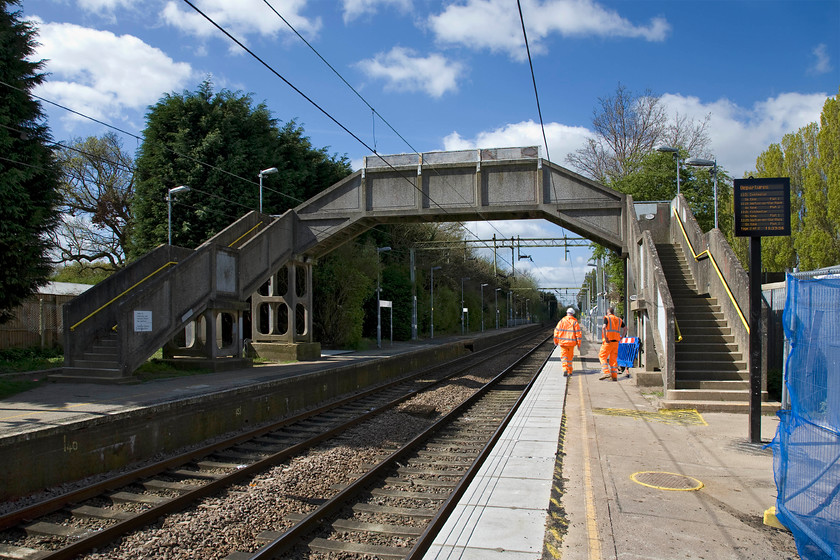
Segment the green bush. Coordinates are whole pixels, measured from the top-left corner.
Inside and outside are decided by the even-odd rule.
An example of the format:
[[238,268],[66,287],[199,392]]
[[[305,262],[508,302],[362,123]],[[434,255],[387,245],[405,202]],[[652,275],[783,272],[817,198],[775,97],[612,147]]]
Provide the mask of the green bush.
[[11,348],[0,351],[0,373],[9,373],[31,371],[60,367],[63,363],[63,350],[59,347],[42,349],[38,347],[32,347],[28,348]]

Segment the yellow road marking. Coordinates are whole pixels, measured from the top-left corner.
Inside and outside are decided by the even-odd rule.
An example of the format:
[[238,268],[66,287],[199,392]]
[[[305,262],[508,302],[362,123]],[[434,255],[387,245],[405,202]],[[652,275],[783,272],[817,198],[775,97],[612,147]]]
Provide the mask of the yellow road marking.
[[632,418],[648,420],[673,425],[695,425],[708,426],[701,414],[695,409],[661,409],[655,412],[641,410],[608,408],[592,408],[593,413],[601,415],[629,417]]
[[589,544],[589,558],[593,560],[601,560],[601,555],[600,538],[598,532],[597,521],[595,513],[594,498],[590,460],[588,436],[588,431],[585,412],[585,406],[583,394],[583,382],[582,377],[578,377],[581,421],[581,432],[584,456],[584,474],[588,540]]

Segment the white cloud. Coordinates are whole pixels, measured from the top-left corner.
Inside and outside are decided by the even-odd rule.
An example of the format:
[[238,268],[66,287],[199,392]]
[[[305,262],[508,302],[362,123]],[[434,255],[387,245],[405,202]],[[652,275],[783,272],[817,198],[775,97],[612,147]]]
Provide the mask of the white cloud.
[[831,72],[833,68],[831,64],[831,60],[828,54],[826,44],[820,44],[812,50],[815,59],[813,64],[809,69],[809,73],[817,75],[820,74],[825,74]]
[[39,88],[39,94],[56,102],[67,105],[78,111],[97,118],[122,116],[122,111],[142,109],[153,103],[164,93],[183,87],[194,76],[190,64],[174,61],[162,51],[131,35],[118,36],[112,33],[65,23],[44,23],[34,19],[39,29],[39,44],[33,59],[46,59],[46,71],[50,73],[48,80]]
[[663,95],[661,99],[672,115],[675,111],[701,121],[707,114],[711,114],[709,129],[712,153],[719,163],[734,177],[741,177],[744,172],[754,170],[756,157],[771,144],[780,142],[785,134],[792,133],[812,122],[819,122],[820,114],[828,95],[824,93],[809,94],[795,93],[784,93],[757,103],[750,108],[739,107],[728,99],[722,99],[709,103],[702,103],[698,98],[669,94]]
[[344,22],[348,23],[364,15],[373,15],[382,8],[387,7],[394,7],[403,12],[408,12],[411,8],[411,0],[342,0],[344,8],[343,13]]
[[357,65],[368,77],[385,79],[385,90],[417,92],[422,91],[435,98],[439,98],[448,92],[457,90],[458,77],[463,73],[463,66],[459,63],[450,61],[440,54],[432,54],[426,57],[416,56],[415,51],[401,47],[394,47],[387,53],[380,53],[373,58],[360,61]]
[[117,24],[117,19],[115,13],[120,8],[136,10],[136,0],[77,0],[80,8],[85,12],[95,14],[111,24]]
[[[529,120],[524,122],[508,124],[494,130],[480,132],[472,139],[464,139],[458,132],[454,132],[444,138],[444,150],[457,150],[479,148],[513,147],[520,146],[543,146],[542,157],[546,157],[543,144],[543,136],[539,123]],[[593,134],[587,129],[582,127],[573,127],[555,123],[546,123],[545,128],[545,134],[549,144],[548,148],[551,161],[559,165],[563,165],[567,155],[582,147],[587,138]]]
[[[592,0],[525,0],[522,4],[531,53],[546,52],[542,42],[555,32],[568,37],[581,37],[590,36],[624,38],[639,38],[649,41],[663,41],[670,30],[670,25],[662,18],[654,18],[645,26],[637,26],[622,17],[616,12],[605,8]],[[465,3],[448,5],[442,13],[430,17],[428,22],[438,41],[466,46],[475,49],[485,49],[495,52],[504,52],[515,59],[523,60],[526,54],[519,13],[508,0],[466,0]]]
[[[234,2],[227,0],[200,0],[195,3],[198,8],[219,25],[241,40],[247,35],[255,33],[264,36],[273,36],[279,31],[291,32],[283,21],[261,0],[238,0]],[[189,9],[180,9],[180,3],[168,1],[163,10],[162,15],[164,22],[187,33],[201,37],[215,36],[221,32],[196,11]],[[271,2],[275,8],[301,35],[313,37],[321,28],[321,18],[307,18],[300,13],[306,6],[306,0],[286,0]]]

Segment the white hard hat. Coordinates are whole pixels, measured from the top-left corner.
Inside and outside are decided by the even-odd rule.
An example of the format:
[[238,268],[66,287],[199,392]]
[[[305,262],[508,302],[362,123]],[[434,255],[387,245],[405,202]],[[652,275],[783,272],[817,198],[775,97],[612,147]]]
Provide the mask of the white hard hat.
[[569,315],[573,315],[575,314],[575,310],[571,307],[567,309],[566,312]]

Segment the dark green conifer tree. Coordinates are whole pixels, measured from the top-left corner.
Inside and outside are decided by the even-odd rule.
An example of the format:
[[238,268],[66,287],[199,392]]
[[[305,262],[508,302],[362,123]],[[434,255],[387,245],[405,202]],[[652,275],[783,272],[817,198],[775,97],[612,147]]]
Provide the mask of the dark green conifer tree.
[[60,171],[49,143],[51,139],[39,102],[31,96],[31,90],[44,81],[43,61],[33,62],[29,59],[35,52],[36,30],[31,23],[22,20],[17,0],[0,0],[0,324],[10,319],[12,309],[41,285],[46,283],[51,272],[49,256],[49,233],[56,227]]

